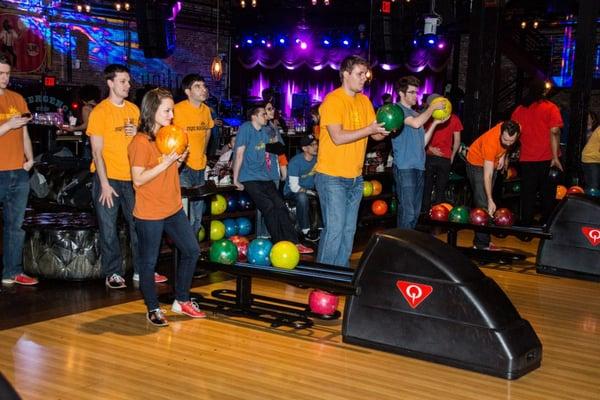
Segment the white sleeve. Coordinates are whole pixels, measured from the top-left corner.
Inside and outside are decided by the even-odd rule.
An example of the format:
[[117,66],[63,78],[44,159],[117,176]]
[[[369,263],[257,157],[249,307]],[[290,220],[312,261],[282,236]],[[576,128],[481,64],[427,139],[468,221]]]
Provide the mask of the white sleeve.
[[299,177],[297,176],[289,176],[289,185],[290,189],[293,193],[297,193],[301,188],[299,184]]

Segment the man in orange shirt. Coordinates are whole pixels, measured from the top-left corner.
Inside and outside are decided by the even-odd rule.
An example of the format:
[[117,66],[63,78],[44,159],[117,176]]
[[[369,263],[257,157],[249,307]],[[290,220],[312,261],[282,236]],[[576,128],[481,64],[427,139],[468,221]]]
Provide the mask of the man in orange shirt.
[[368,97],[361,93],[367,78],[368,65],[367,61],[357,56],[348,56],[342,61],[339,72],[342,83],[341,87],[329,93],[325,98],[319,109],[320,117],[320,138],[317,158],[315,184],[319,195],[324,227],[320,241],[317,261],[321,263],[344,266],[349,264],[356,228],[359,205],[362,198],[363,183],[362,172],[368,136],[378,141],[383,139],[390,133],[383,128],[383,124],[377,124],[373,106]]
[[[494,179],[496,175],[496,171],[502,169],[506,163],[505,157],[507,150],[513,147],[519,138],[520,132],[520,127],[515,121],[507,121],[498,124],[483,134],[473,142],[469,148],[466,165],[466,170],[471,186],[475,207],[485,208],[491,216],[496,212],[496,205],[492,196]],[[490,241],[490,235],[486,233],[476,232],[474,240],[474,247],[478,249],[486,249],[491,250],[495,248]]]
[[[210,129],[215,126],[211,114],[210,109],[205,103],[209,93],[203,78],[197,74],[188,74],[183,79],[181,84],[187,99],[175,104],[173,124],[184,129],[188,135],[189,149],[189,154],[180,172],[181,187],[190,187],[203,185],[205,181],[205,169],[207,162],[206,150],[210,135]],[[200,230],[204,208],[204,201],[190,201],[190,214],[189,218],[195,235]]]
[[3,207],[3,265],[2,284],[9,284],[34,285],[38,283],[36,279],[23,274],[22,257],[25,233],[21,228],[23,222],[29,191],[29,176],[28,171],[33,167],[33,154],[32,147],[26,124],[31,118],[26,102],[21,95],[7,89],[11,70],[11,66],[8,60],[4,55],[0,55],[0,202]]
[[[111,289],[120,289],[126,287],[123,275],[123,259],[121,255],[117,224],[117,220],[120,208],[129,228],[134,274],[134,281],[139,281],[139,260],[138,241],[133,218],[133,213],[135,198],[133,190],[127,148],[137,131],[140,113],[136,105],[126,100],[131,85],[129,71],[124,65],[112,64],[105,68],[104,73],[109,90],[109,96],[95,107],[90,114],[86,133],[90,138],[93,160],[90,171],[94,173],[92,193],[99,228],[102,269],[105,276],[105,285]],[[166,282],[166,277],[156,274],[155,282]]]

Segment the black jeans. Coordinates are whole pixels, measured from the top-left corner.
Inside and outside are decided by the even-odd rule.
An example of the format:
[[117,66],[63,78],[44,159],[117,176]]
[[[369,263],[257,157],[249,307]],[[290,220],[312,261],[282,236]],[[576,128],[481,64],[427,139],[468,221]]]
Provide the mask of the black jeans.
[[268,230],[274,243],[284,240],[299,243],[298,237],[295,231],[293,222],[291,220],[286,206],[273,181],[247,181],[243,183],[245,189],[263,215]]
[[[485,192],[483,172],[483,167],[475,166],[466,161],[466,171],[472,189],[474,207],[478,207],[487,210],[488,206],[487,196]],[[476,232],[474,238],[473,245],[477,248],[483,248],[489,246],[491,239],[490,234],[480,232]],[[494,185],[496,175],[495,171],[492,180],[492,190]]]
[[521,178],[521,225],[528,226],[532,224],[535,211],[536,197],[538,190],[540,193],[542,218],[540,222],[545,223],[555,207],[555,195],[556,191],[555,184],[548,179],[551,161],[547,161],[533,162],[520,162]]
[[[421,210],[424,212],[428,212],[432,203],[439,203],[447,201],[445,193],[449,177],[451,165],[450,159],[442,157],[430,155],[427,155],[426,159],[424,179],[424,187],[422,207]],[[432,190],[435,185],[435,196],[432,198]]]
[[582,163],[583,173],[584,171],[585,184],[586,188],[593,188],[600,189],[600,163]]

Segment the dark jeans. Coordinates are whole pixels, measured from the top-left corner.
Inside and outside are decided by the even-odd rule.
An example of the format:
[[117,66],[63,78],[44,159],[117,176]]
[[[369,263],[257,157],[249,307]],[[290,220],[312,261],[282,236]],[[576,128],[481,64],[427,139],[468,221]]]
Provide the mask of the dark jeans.
[[424,187],[424,171],[417,169],[399,169],[394,166],[394,176],[398,200],[397,213],[397,228],[415,229],[420,213]]
[[600,189],[600,163],[582,163],[582,166],[584,174],[585,184],[586,188],[593,188]]
[[[195,170],[184,165],[180,172],[180,183],[181,187],[190,187],[205,185],[205,170]],[[192,200],[188,199],[190,214],[189,218],[193,231],[197,234],[201,226],[202,218],[205,207],[205,202],[202,200]]]
[[[297,193],[289,193],[286,198],[294,201],[296,206],[296,216],[298,223],[299,230],[305,230],[317,225],[318,223],[318,202],[316,198],[303,192],[299,192]],[[314,222],[315,223],[311,224],[311,215]]]
[[132,253],[132,260],[135,273],[139,273],[140,258],[139,255],[138,242],[133,215],[133,210],[135,202],[135,197],[131,181],[122,181],[109,179],[109,183],[119,197],[113,195],[113,207],[109,208],[99,203],[99,198],[101,191],[99,177],[94,173],[92,192],[93,200],[99,227],[101,262],[103,272],[105,276],[109,276],[113,274],[123,275],[123,258],[121,254],[120,244],[118,232],[118,217],[120,208],[129,228],[129,233],[130,245]]
[[536,197],[538,191],[540,192],[542,216],[541,223],[545,223],[552,212],[554,208],[556,191],[555,183],[548,179],[551,161],[542,161],[540,162],[520,162],[521,178],[521,225],[528,226],[532,224],[535,211]]
[[[424,176],[424,187],[422,207],[421,209],[426,212],[430,209],[432,203],[439,203],[447,201],[445,193],[449,177],[451,165],[450,159],[442,157],[427,155]],[[432,190],[435,186],[435,197],[432,197]]]
[[[485,192],[483,172],[483,167],[475,166],[466,161],[466,167],[467,177],[468,177],[473,195],[473,202],[474,207],[478,207],[487,210],[488,206],[488,200]],[[476,232],[473,243],[474,247],[481,248],[488,247],[492,237],[486,233]],[[493,189],[496,175],[495,171],[492,180],[492,187]]]
[[0,200],[3,210],[3,262],[4,268],[2,278],[11,278],[23,272],[22,257],[25,234],[22,228],[29,191],[29,173],[23,169],[18,170],[0,171]]
[[273,181],[245,181],[243,184],[247,193],[252,199],[264,217],[267,228],[274,243],[284,240],[299,244],[299,241],[285,204]]
[[176,274],[175,289],[175,299],[182,302],[189,301],[189,292],[200,249],[195,235],[182,208],[176,214],[161,220],[146,220],[136,219],[136,228],[140,243],[140,289],[143,295],[148,310],[159,308],[159,304],[156,291],[154,278],[155,268],[160,249],[161,241],[163,232],[167,233],[179,251],[180,257]]

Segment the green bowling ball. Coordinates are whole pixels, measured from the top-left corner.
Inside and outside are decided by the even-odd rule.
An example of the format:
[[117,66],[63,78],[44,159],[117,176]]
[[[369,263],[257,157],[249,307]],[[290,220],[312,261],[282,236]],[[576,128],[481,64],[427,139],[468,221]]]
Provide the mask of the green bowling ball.
[[391,214],[395,214],[397,211],[398,202],[396,198],[392,198],[389,205],[389,213]]
[[384,128],[388,131],[398,131],[402,129],[404,125],[404,113],[401,107],[395,104],[386,104],[379,108],[376,115],[376,119],[378,123],[384,123]]
[[200,228],[197,233],[198,241],[201,242],[205,240],[206,236],[206,231],[205,229],[201,224]]
[[470,211],[468,207],[464,206],[457,206],[452,209],[449,214],[448,220],[452,222],[461,223],[469,223],[469,217]]
[[519,182],[517,182],[512,185],[512,192],[516,193],[520,193],[521,189],[521,183]]
[[210,261],[219,263],[224,264],[230,265],[235,263],[238,257],[237,246],[231,241],[227,239],[222,239],[217,241],[213,242],[210,248],[209,255]]

